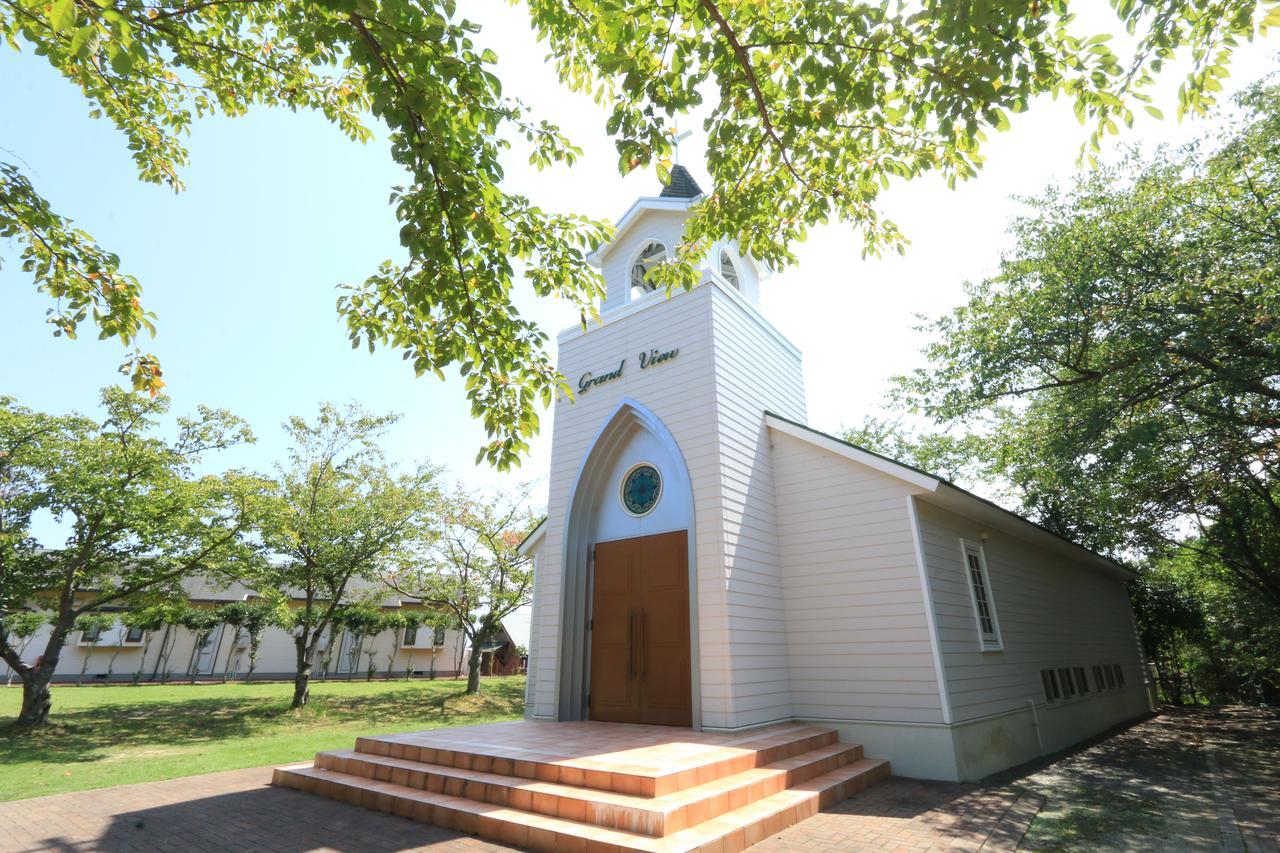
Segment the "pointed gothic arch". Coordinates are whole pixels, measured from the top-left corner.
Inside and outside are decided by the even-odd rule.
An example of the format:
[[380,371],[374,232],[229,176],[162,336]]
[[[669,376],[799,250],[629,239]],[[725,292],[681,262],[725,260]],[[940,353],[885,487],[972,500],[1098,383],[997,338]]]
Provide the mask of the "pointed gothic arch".
[[[590,645],[589,626],[591,601],[592,547],[598,542],[677,530],[688,530],[688,546],[691,676],[693,728],[700,728],[699,650],[697,623],[695,540],[692,483],[683,455],[668,428],[650,409],[630,398],[623,398],[604,421],[581,462],[570,498],[564,537],[559,654],[557,663],[556,714],[558,720],[586,720]],[[618,478],[639,460],[657,465],[663,476],[662,497],[651,513],[639,518],[624,510],[618,496]]]

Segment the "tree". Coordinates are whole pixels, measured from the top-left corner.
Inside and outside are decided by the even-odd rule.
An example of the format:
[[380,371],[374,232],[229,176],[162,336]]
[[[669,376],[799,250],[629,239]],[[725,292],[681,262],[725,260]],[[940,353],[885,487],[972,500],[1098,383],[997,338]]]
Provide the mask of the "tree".
[[[657,277],[671,285],[691,283],[692,262],[708,239],[734,235],[749,252],[777,267],[791,260],[790,246],[816,224],[838,217],[861,227],[870,250],[903,243],[895,226],[880,216],[879,195],[892,179],[939,172],[951,183],[976,175],[987,132],[1002,129],[1038,95],[1064,96],[1092,129],[1092,145],[1148,103],[1155,73],[1182,51],[1193,59],[1178,110],[1202,110],[1218,89],[1235,45],[1280,19],[1266,0],[1228,0],[1210,7],[1192,2],[1116,2],[1117,24],[1137,36],[1132,57],[1113,54],[1105,36],[1084,33],[1068,0],[1030,4],[977,2],[933,7],[815,3],[802,0],[750,3],[685,0],[662,5],[528,0],[532,26],[548,44],[564,84],[611,107],[606,129],[615,141],[623,173],[654,163],[665,173],[672,148],[670,117],[705,107],[712,189],[691,218],[683,247]],[[491,435],[480,456],[503,467],[518,459],[538,424],[536,406],[567,386],[554,368],[543,333],[516,311],[509,297],[519,268],[539,295],[565,298],[589,316],[601,286],[584,255],[608,233],[601,223],[543,209],[504,188],[500,152],[519,143],[535,167],[574,160],[579,152],[552,123],[534,117],[528,106],[505,96],[478,26],[458,15],[455,1],[370,0],[362,5],[228,0],[84,3],[73,0],[7,0],[0,8],[0,30],[15,47],[26,41],[122,132],[143,180],[179,189],[187,154],[180,137],[199,115],[239,116],[257,104],[318,111],[354,140],[369,141],[368,118],[386,126],[391,156],[410,176],[392,195],[407,260],[385,263],[362,283],[347,285],[339,304],[353,344],[399,348],[418,374],[458,366],[474,411]],[[150,328],[136,281],[120,272],[118,260],[50,207],[20,170],[7,163],[0,172],[0,233],[23,246],[21,258],[40,289],[59,301],[50,318],[56,334],[72,335],[91,316],[103,336],[116,336],[136,350],[124,367],[138,387],[157,390],[162,383],[157,359],[136,349],[139,335]]]
[[[268,600],[232,602],[219,608],[219,613],[224,623],[235,627],[238,637],[240,631],[245,631],[249,640],[249,662],[244,681],[249,681],[255,671],[264,633],[268,627],[283,625],[288,617],[288,606],[286,600],[280,599],[274,603]],[[229,673],[231,669],[231,652],[229,651],[227,664],[223,671]],[[230,645],[233,650],[237,644],[233,642]]]
[[128,610],[122,617],[123,624],[128,628],[142,630],[144,637],[144,643],[132,681],[134,685],[139,684],[145,664],[155,633],[170,621],[173,608],[161,605]]
[[[411,679],[413,674],[412,666],[415,649],[418,644],[416,637],[416,632],[421,631],[427,621],[427,614],[419,611],[405,610],[401,615],[401,627],[396,636],[395,649],[397,653],[401,647],[406,633],[411,630],[415,632],[415,644],[410,646],[405,665],[405,679]],[[388,660],[388,677],[390,677],[392,659]]]
[[92,657],[92,650],[96,648],[101,644],[102,634],[111,630],[115,623],[115,617],[102,613],[85,613],[76,617],[73,626],[73,630],[81,634],[81,645],[83,649],[83,656],[82,665],[77,680],[77,687],[83,684],[83,678],[86,673]]
[[533,583],[532,559],[518,552],[518,546],[538,521],[526,505],[527,491],[516,495],[484,496],[467,494],[459,487],[445,499],[439,538],[421,561],[402,562],[387,579],[388,584],[405,595],[422,600],[425,605],[448,612],[466,636],[469,646],[467,695],[480,691],[480,667],[483,645],[493,638],[505,617],[531,602]]
[[[187,674],[191,684],[195,683],[198,675],[199,659],[202,651],[215,631],[223,624],[221,615],[216,609],[191,607],[184,610],[178,619],[178,623],[193,635],[193,644],[188,664]],[[216,655],[216,648],[212,653]]]
[[1275,275],[1280,239],[1280,86],[1255,85],[1240,100],[1241,116],[1220,139],[1084,175],[1067,191],[1054,190],[1031,202],[1033,214],[1014,224],[1017,246],[997,277],[971,287],[967,304],[932,325],[935,339],[926,352],[932,365],[907,381],[908,397],[929,414],[952,423],[992,416],[991,443],[1001,471],[1021,492],[1025,507],[1050,527],[1105,550],[1153,553],[1171,543],[1205,552],[1231,571],[1236,581],[1280,610],[1280,305],[1280,286]]
[[443,646],[449,628],[455,627],[456,623],[451,615],[446,612],[437,612],[432,615],[428,623],[433,632],[432,641],[432,648],[429,672],[429,679],[433,681],[436,677],[436,660],[439,648]]
[[392,632],[392,647],[387,651],[386,666],[384,673],[384,680],[391,680],[395,657],[400,651],[405,630],[409,623],[404,612],[383,612],[384,630]]
[[901,418],[889,420],[866,415],[859,426],[841,430],[843,440],[859,447],[918,468],[968,488],[981,484],[989,491],[996,486],[985,438],[980,434],[963,432],[956,435],[910,428]]
[[0,655],[22,678],[24,692],[19,722],[30,725],[45,722],[51,706],[50,682],[66,640],[78,617],[112,606],[181,595],[180,581],[195,572],[217,575],[246,546],[241,537],[257,481],[235,472],[195,477],[192,467],[210,452],[253,439],[248,427],[229,413],[201,407],[196,418],[179,418],[173,440],[154,435],[160,417],[169,410],[167,397],[145,398],[117,388],[106,388],[101,397],[106,414],[101,424],[80,415],[58,418],[31,412],[8,400],[0,401],[0,441],[14,450],[2,462],[5,489],[15,495],[20,511],[3,510],[7,522],[29,523],[29,508],[42,508],[70,522],[70,531],[61,549],[36,549],[26,527],[9,527],[0,543],[0,607],[7,611],[33,601],[51,611],[50,632],[38,664],[26,665],[5,638],[0,636]]
[[1169,549],[1140,564],[1138,580],[1131,586],[1135,615],[1146,660],[1153,665],[1164,701],[1182,704],[1187,702],[1273,704],[1280,700],[1280,626],[1267,602],[1232,582],[1229,571],[1190,548]]
[[435,469],[425,465],[403,475],[386,463],[377,442],[397,417],[372,415],[353,405],[343,410],[325,403],[313,424],[294,416],[285,427],[293,442],[288,464],[281,466],[271,499],[264,504],[258,532],[269,558],[253,569],[246,581],[254,589],[302,597],[291,616],[296,655],[295,685],[292,708],[302,707],[309,700],[309,683],[319,647],[339,608],[353,599],[361,582],[376,582],[381,572],[414,551],[427,533],[436,498]]
[[[48,623],[48,618],[46,614],[32,611],[17,611],[6,615],[0,619],[0,633],[5,634],[5,641],[14,648],[16,655],[21,658],[30,642],[42,627]],[[6,686],[12,683],[15,670],[11,669],[6,679]]]

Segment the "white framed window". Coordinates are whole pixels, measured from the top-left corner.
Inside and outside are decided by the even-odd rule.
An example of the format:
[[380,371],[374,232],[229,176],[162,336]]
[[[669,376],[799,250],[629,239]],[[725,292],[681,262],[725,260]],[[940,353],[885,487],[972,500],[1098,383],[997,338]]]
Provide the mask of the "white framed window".
[[737,268],[728,250],[722,249],[719,254],[719,264],[721,277],[736,289],[741,291],[741,285]]
[[123,639],[123,645],[138,645],[142,644],[145,636],[145,632],[143,628],[134,626],[128,627]]
[[996,609],[995,600],[991,586],[984,553],[982,547],[961,539],[962,559],[974,610],[976,624],[980,640],[980,648],[984,651],[999,651],[1003,649]]
[[408,626],[404,628],[401,646],[405,648],[430,648],[434,646],[442,646],[444,642],[444,629],[434,629],[428,625]]
[[650,277],[653,270],[667,259],[667,250],[664,244],[657,240],[651,239],[644,242],[629,266],[629,300],[634,301],[656,291],[656,286]]

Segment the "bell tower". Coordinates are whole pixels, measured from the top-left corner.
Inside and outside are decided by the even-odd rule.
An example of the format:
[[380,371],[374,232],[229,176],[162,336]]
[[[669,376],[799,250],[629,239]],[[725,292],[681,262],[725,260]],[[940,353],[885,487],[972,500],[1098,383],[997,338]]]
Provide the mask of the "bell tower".
[[[766,411],[803,423],[805,408],[800,353],[758,311],[761,281],[770,274],[766,266],[741,253],[733,240],[718,240],[701,260],[699,284],[669,296],[649,280],[649,272],[674,253],[702,190],[687,169],[677,165],[658,196],[639,198],[618,222],[614,239],[589,256],[605,278],[606,292],[598,320],[558,335],[559,365],[574,394],[555,403],[547,520],[526,545],[536,560],[527,715],[540,719],[622,719],[728,730],[789,717],[788,665]],[[680,618],[670,598],[659,608],[642,603],[667,594],[676,577],[689,614]],[[682,695],[688,697],[688,722],[671,710]],[[631,606],[621,589],[630,584],[642,589]],[[618,666],[600,666],[606,655],[621,655]],[[610,673],[634,671],[637,675],[610,679]]]

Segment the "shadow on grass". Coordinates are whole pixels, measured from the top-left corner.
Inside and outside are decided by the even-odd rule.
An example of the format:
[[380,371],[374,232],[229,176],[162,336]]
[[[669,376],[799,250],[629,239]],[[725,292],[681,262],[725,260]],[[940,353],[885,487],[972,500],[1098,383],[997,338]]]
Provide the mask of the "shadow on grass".
[[480,696],[465,696],[465,681],[351,683],[359,693],[347,695],[337,683],[331,693],[323,682],[317,683],[308,706],[295,711],[289,708],[292,684],[280,684],[279,694],[235,697],[236,685],[219,686],[215,696],[204,686],[183,687],[175,699],[171,690],[161,697],[144,688],[128,688],[128,701],[107,701],[87,707],[57,710],[46,725],[32,729],[11,724],[0,725],[0,763],[37,762],[44,764],[100,761],[105,751],[135,748],[173,748],[309,730],[321,730],[358,722],[378,730],[398,725],[426,727],[451,726],[521,714],[524,679],[485,679]]

